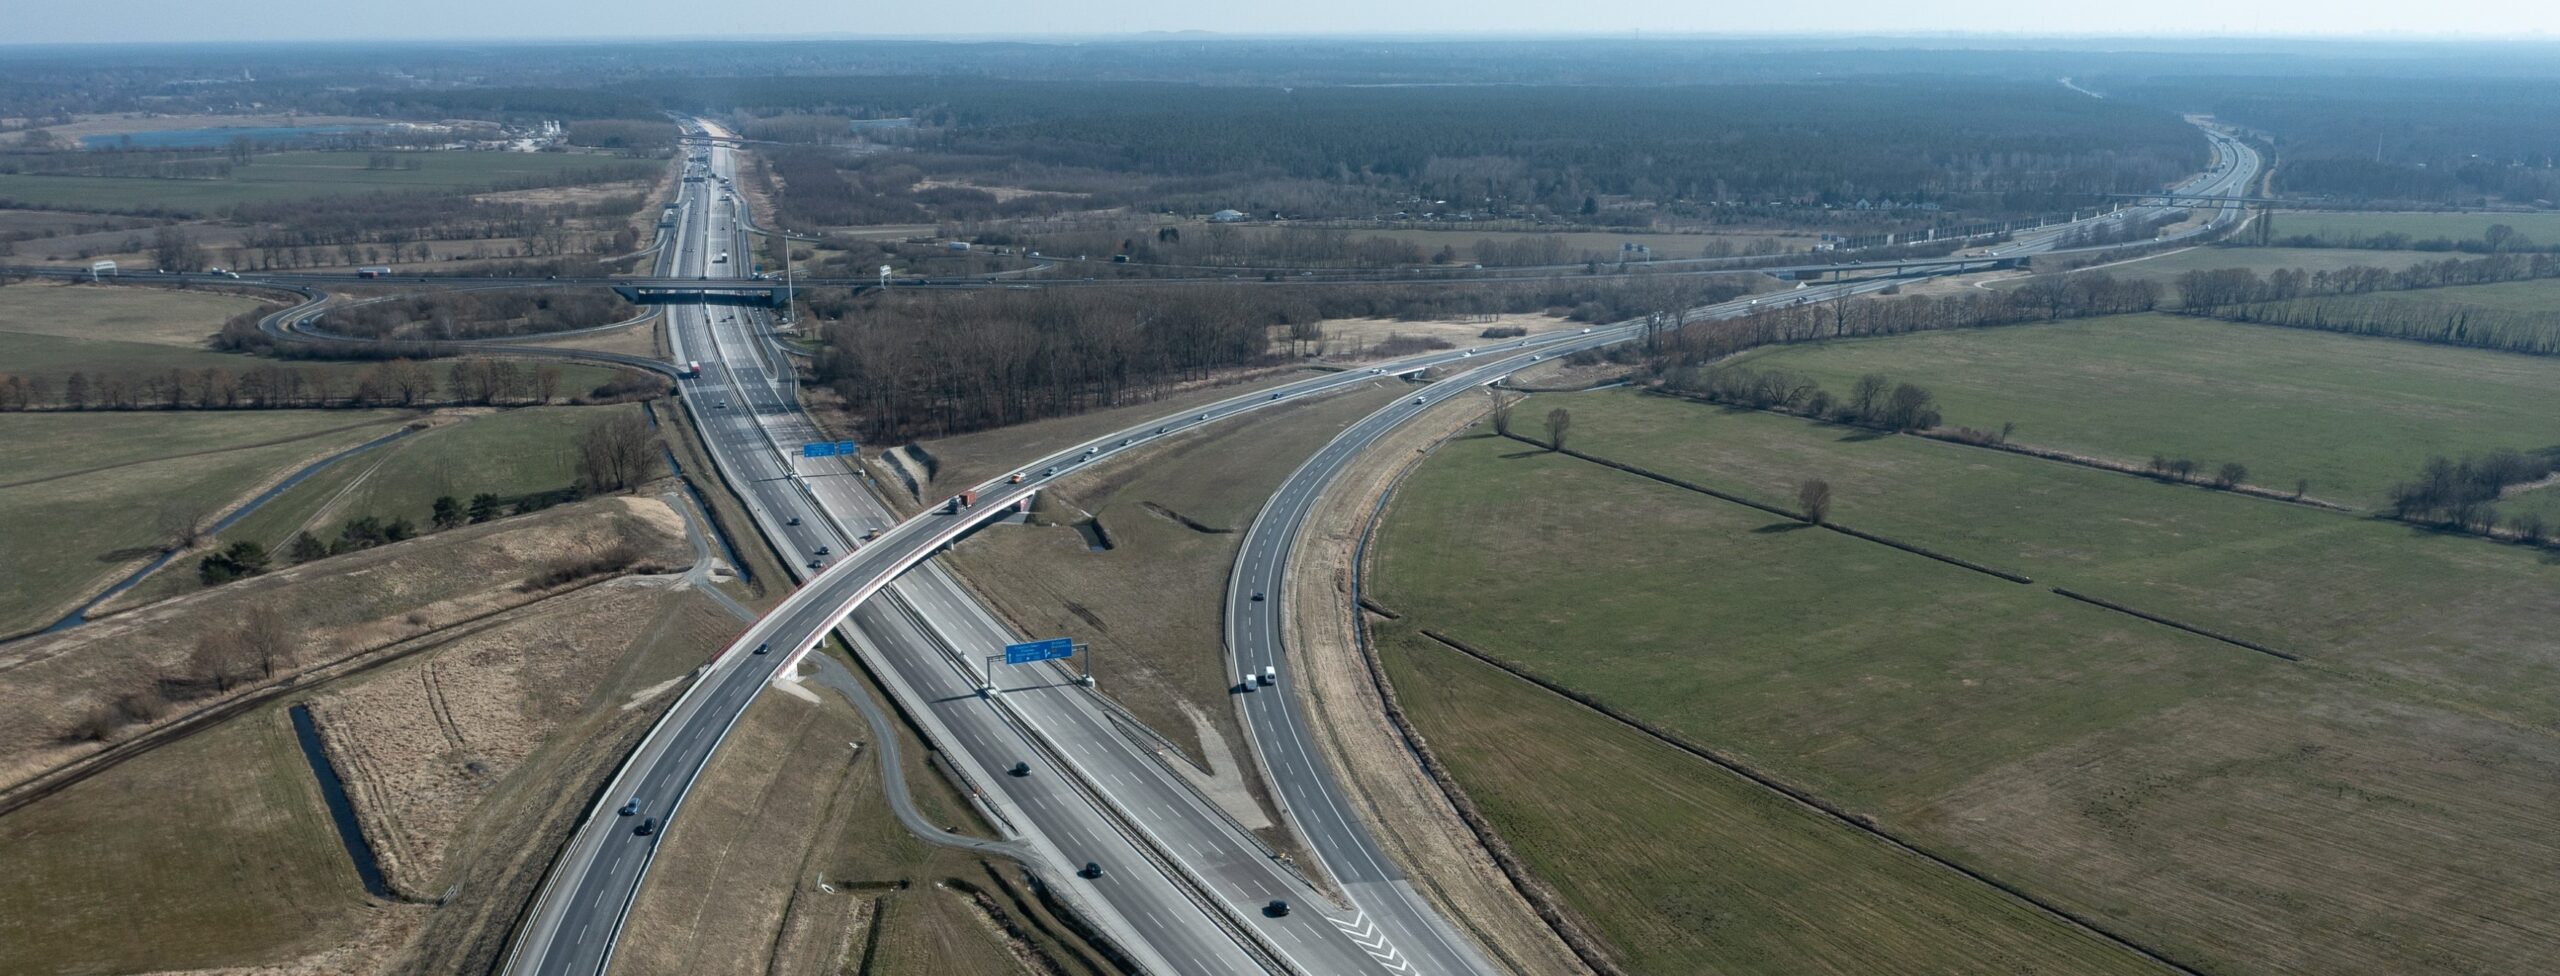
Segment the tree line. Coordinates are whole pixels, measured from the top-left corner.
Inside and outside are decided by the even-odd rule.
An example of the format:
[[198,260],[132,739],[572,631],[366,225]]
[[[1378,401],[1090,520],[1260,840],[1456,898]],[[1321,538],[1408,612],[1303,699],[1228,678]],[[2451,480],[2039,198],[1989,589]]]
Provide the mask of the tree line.
[[469,357],[438,365],[405,359],[379,361],[357,371],[267,363],[238,370],[224,367],[73,371],[64,376],[58,389],[43,375],[0,375],[0,411],[58,410],[81,411],[288,409],[403,407],[448,404],[509,405],[549,404],[559,398],[563,371],[555,365]]
[[[2507,448],[2481,455],[2467,456],[2457,461],[2438,454],[2425,461],[2414,479],[2394,485],[2389,495],[2393,518],[2486,536],[2498,535],[2502,522],[2494,505],[2510,487],[2538,482],[2551,477],[2555,465],[2549,453],[2527,454]],[[2508,533],[2519,540],[2536,546],[2546,543],[2551,531],[2539,514],[2525,513],[2503,523]]]
[[1781,292],[1747,315],[1726,319],[1699,319],[1648,333],[1643,349],[1649,372],[1660,376],[1682,368],[1694,368],[1750,348],[1842,338],[1895,335],[1946,329],[1980,327],[2148,311],[2157,308],[2163,295],[2156,282],[2118,278],[2102,273],[2038,276],[2010,290],[1969,289],[1948,295],[1795,301]]
[[329,332],[375,340],[390,339],[427,342],[533,335],[611,323],[632,317],[633,307],[610,292],[598,291],[503,290],[484,292],[424,293],[329,309],[321,322]]
[[2332,270],[2279,269],[2263,276],[2250,269],[2221,269],[2186,272],[2176,281],[2185,312],[2230,321],[2382,337],[2534,355],[2560,355],[2560,315],[2545,311],[2492,309],[2459,303],[2375,297],[2379,293],[2560,277],[2560,253],[2507,254],[2465,260],[2455,259],[2428,262],[2399,271],[2363,266]]

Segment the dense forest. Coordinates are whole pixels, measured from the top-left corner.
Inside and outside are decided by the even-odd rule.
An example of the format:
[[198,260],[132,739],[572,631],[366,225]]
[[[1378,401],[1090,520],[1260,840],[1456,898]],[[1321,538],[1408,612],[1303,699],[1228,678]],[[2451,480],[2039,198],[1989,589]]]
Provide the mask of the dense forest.
[[2549,109],[2560,102],[2560,78],[2436,78],[2417,76],[2404,64],[2381,74],[2310,77],[2193,77],[2125,85],[2119,92],[2129,99],[2205,113],[2269,136],[2281,161],[2278,189],[2293,195],[2434,204],[2526,203],[2560,199],[2560,120]]
[[1149,195],[1177,210],[1223,200],[1238,210],[1312,216],[1370,215],[1386,209],[1591,215],[1626,205],[1697,214],[1728,206],[1857,207],[1860,203],[2018,213],[2088,203],[2102,193],[2150,190],[2202,167],[2207,149],[2197,133],[2170,112],[2087,97],[2057,86],[1943,78],[1728,86],[1574,87],[1245,88],[1121,82],[1026,83],[958,77],[770,80],[777,90],[853,117],[916,117],[918,128],[882,130],[881,138],[930,152],[1068,172],[1124,173],[1166,181]]

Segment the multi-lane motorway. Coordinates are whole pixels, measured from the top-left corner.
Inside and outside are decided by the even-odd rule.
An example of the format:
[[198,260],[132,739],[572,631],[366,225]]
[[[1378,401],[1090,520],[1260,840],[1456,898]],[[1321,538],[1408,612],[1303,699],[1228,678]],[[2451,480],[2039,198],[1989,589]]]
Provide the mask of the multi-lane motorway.
[[[1156,972],[1490,972],[1482,956],[1422,903],[1339,800],[1332,774],[1313,751],[1291,695],[1276,601],[1251,601],[1251,592],[1276,594],[1297,525],[1323,484],[1376,438],[1432,404],[1494,380],[1540,357],[1624,341],[1638,333],[1631,323],[1402,360],[1376,370],[1319,376],[1119,431],[1024,464],[1024,482],[997,479],[979,487],[976,508],[898,520],[845,467],[792,456],[817,430],[798,409],[791,368],[758,310],[694,303],[669,306],[668,330],[678,361],[702,361],[705,375],[685,382],[685,399],[723,475],[745,499],[763,535],[818,565],[792,565],[806,583],[713,661],[633,754],[556,863],[508,955],[509,972],[601,973],[658,845],[683,842],[682,796],[756,692],[830,632],[843,634],[949,761],[1006,840],[937,839],[1020,859],[1144,969]],[[1291,399],[1372,383],[1435,365],[1460,370],[1356,424],[1292,477],[1250,531],[1232,581],[1228,638],[1239,674],[1277,667],[1282,691],[1239,696],[1258,761],[1272,779],[1287,816],[1351,904],[1337,907],[1314,893],[1255,839],[1153,758],[1094,693],[1051,665],[987,675],[979,660],[1016,638],[928,557],[1052,479],[1139,444]],[[672,279],[742,276],[750,249],[744,218],[721,185],[733,166],[725,149],[703,147],[709,181],[680,184],[678,227],[661,251],[657,275]],[[2238,195],[2258,168],[2255,152],[2216,133],[2217,165],[2181,191]],[[1780,300],[1802,301],[1887,287],[1885,278],[1804,288]],[[1999,246],[2003,258],[2052,250],[2068,233],[2056,228]],[[1300,909],[1279,918],[1260,911],[1271,899],[1286,898]],[[1702,311],[1740,315],[1748,302]],[[1077,876],[1088,861],[1102,869],[1098,878]]]
[[[1625,340],[1629,333],[1619,329],[1597,332],[1534,351],[1499,352],[1477,365],[1378,410],[1346,429],[1286,479],[1246,532],[1230,577],[1225,613],[1231,672],[1245,682],[1271,670],[1280,694],[1250,693],[1236,696],[1248,737],[1286,813],[1315,856],[1339,879],[1356,912],[1433,971],[1482,971],[1465,941],[1453,937],[1369,836],[1340,794],[1335,772],[1320,757],[1297,695],[1288,693],[1295,679],[1285,654],[1286,574],[1292,551],[1318,497],[1340,473],[1390,431],[1444,401],[1499,380],[1538,359]],[[2207,129],[2217,148],[2214,167],[2181,185],[2181,192],[2218,194],[2243,190],[2258,172],[2257,154],[2241,143]],[[1884,288],[1890,280],[1873,279],[1797,291],[1781,301],[1810,301]],[[2000,248],[2009,254],[2051,251],[2070,231],[2059,229],[2022,238]],[[1726,318],[1746,314],[1762,302],[1746,299],[1695,311],[1693,318]],[[2203,225],[2180,232],[2180,236],[2201,235],[2238,217],[2237,209],[2227,208]],[[2133,208],[2104,220],[2140,220],[2171,207]]]

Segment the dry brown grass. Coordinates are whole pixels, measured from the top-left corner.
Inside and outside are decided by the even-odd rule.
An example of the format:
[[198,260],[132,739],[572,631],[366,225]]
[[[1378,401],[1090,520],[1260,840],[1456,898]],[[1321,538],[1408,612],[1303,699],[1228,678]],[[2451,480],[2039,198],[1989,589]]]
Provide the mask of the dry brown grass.
[[[690,560],[679,517],[654,498],[604,498],[520,518],[495,521],[298,566],[104,618],[70,631],[13,642],[0,649],[0,783],[14,784],[102,749],[97,743],[66,744],[59,738],[74,718],[100,702],[186,673],[185,660],[203,632],[232,626],[251,605],[278,609],[300,634],[297,669],[326,664],[536,600],[544,594],[519,592],[514,584],[561,552],[632,542],[658,562],[673,564]],[[163,720],[175,720],[219,698],[195,700]]]
[[488,625],[475,627],[413,660],[350,687],[333,689],[310,700],[321,733],[358,807],[391,885],[412,898],[432,899],[447,876],[446,860],[469,816],[556,730],[592,704],[583,690],[642,638],[668,594],[659,584],[636,582],[581,589]]

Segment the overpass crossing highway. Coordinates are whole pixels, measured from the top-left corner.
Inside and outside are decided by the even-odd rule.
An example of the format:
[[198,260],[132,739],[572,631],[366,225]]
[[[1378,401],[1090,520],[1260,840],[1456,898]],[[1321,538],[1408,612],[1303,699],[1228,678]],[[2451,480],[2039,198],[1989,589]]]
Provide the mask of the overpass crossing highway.
[[[789,367],[755,310],[706,303],[669,305],[669,334],[680,358],[705,362],[705,377],[684,382],[686,399],[723,474],[747,501],[760,530],[788,553],[828,550],[789,597],[713,660],[637,748],[561,853],[508,953],[509,973],[602,973],[658,845],[683,841],[682,797],[748,703],[831,633],[843,634],[965,780],[972,799],[1005,836],[998,841],[942,840],[1021,860],[1143,969],[1154,972],[1490,972],[1481,956],[1412,894],[1350,817],[1328,830],[1309,825],[1334,794],[1330,773],[1314,760],[1296,781],[1276,776],[1286,812],[1352,903],[1335,909],[1250,835],[1151,757],[1094,692],[1051,667],[1004,674],[986,695],[975,657],[1015,637],[929,559],[1059,476],[1132,447],[1263,408],[1433,367],[1458,367],[1457,376],[1418,388],[1427,405],[1485,384],[1539,357],[1628,340],[1643,327],[1631,323],[1403,359],[1371,371],[1322,375],[1130,427],[1025,464],[1022,484],[999,478],[979,487],[976,507],[898,519],[848,475],[803,469],[787,449],[814,430],[798,410]],[[744,221],[704,183],[686,183],[679,200],[681,228],[660,255],[660,279],[711,278],[710,248],[747,254]],[[1261,764],[1305,734],[1282,695],[1263,695],[1272,712],[1247,716]],[[1349,431],[1309,465],[1322,472],[1420,408],[1402,400]],[[299,289],[316,300],[270,318],[268,327],[286,335],[315,312],[323,284],[374,279],[285,276],[219,279]],[[1894,279],[1881,276],[1799,289],[1782,302],[1886,288]],[[642,837],[613,808],[638,798],[668,829]],[[2223,161],[2200,192],[2228,192],[2244,158],[2216,144]],[[2002,249],[2011,254],[2050,252],[2065,230]],[[1256,910],[1274,896],[1306,909],[1275,919]],[[483,346],[487,351],[563,356],[558,348]],[[596,284],[459,279],[483,286]],[[1101,878],[1070,877],[1087,860],[1105,866]],[[1290,519],[1287,488],[1265,518]],[[1244,658],[1252,635],[1231,635],[1231,652]],[[1827,271],[1877,273],[1879,266],[1830,264]],[[1283,651],[1274,637],[1257,652],[1276,662]],[[727,169],[727,149],[712,149],[712,167]],[[1032,776],[1005,775],[1016,761],[1031,764]]]

